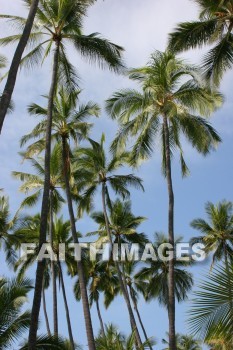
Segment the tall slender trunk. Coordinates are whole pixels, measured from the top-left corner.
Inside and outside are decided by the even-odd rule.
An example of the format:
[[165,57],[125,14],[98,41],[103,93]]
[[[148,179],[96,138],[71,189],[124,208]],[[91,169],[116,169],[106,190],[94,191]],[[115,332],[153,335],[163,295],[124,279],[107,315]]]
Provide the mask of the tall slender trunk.
[[[229,295],[230,300],[229,301],[230,309],[233,314],[233,300],[232,283],[230,277],[230,271],[228,257],[227,251],[226,244],[224,244],[224,253],[225,265],[228,278]],[[232,341],[233,343],[233,340]]]
[[[87,337],[89,350],[96,350],[93,330],[91,317],[89,304],[86,286],[85,276],[82,261],[77,261],[77,265],[80,287],[81,296],[83,308],[86,330]],[[62,138],[62,146],[63,168],[65,185],[67,201],[70,220],[71,226],[71,230],[74,243],[78,243],[77,231],[76,230],[75,219],[72,200],[70,187],[69,176],[69,170],[70,172],[68,161],[69,157],[68,154],[66,138]]]
[[43,308],[45,319],[46,327],[49,338],[51,335],[50,327],[49,322],[47,311],[46,304],[45,293],[44,282],[43,285],[42,294]]
[[[55,263],[52,258],[51,261],[51,267],[52,281],[52,285],[53,305],[53,315],[54,335],[57,336],[58,336],[58,312],[57,293],[56,273],[55,268]],[[50,193],[50,219],[49,223],[50,225],[49,229],[50,239],[50,243],[53,250],[53,191],[51,188]]]
[[24,51],[28,41],[31,31],[36,13],[38,8],[39,0],[32,0],[28,16],[23,32],[16,49],[14,54],[6,82],[2,96],[0,100],[0,133],[1,133],[4,121],[7,111],[9,107],[12,96],[16,81],[18,71],[22,57]]
[[64,303],[66,315],[68,331],[69,335],[69,338],[72,350],[75,350],[75,346],[73,336],[71,324],[69,309],[67,300],[65,287],[62,268],[60,261],[58,259],[58,266],[60,275],[62,291]]
[[102,316],[100,310],[99,301],[98,297],[95,301],[97,310],[97,312],[100,323],[102,335],[105,337],[105,330],[103,321]]
[[[168,228],[169,242],[174,249],[174,197],[172,181],[171,166],[170,141],[170,137],[168,123],[167,118],[164,114],[163,121],[163,126],[165,145],[166,169],[166,174],[168,193],[169,200],[168,221]],[[175,295],[174,272],[174,255],[173,258],[169,260],[169,277],[168,300],[168,307],[169,329],[169,350],[176,350],[175,322]]]
[[138,309],[137,303],[133,294],[132,288],[130,285],[129,287],[131,299],[133,303],[134,307],[136,313],[140,324],[145,338],[148,343],[149,348],[152,350],[153,350],[151,344],[150,346],[150,341],[147,335],[144,325],[142,321],[141,316]]
[[[124,283],[121,272],[120,267],[117,261],[114,261],[115,266],[116,268],[119,281],[121,290],[125,300],[129,315],[132,331],[136,333],[135,334],[137,348],[139,348],[142,346],[142,342],[140,336],[137,326],[132,307],[130,301],[130,299],[128,291]],[[107,213],[106,202],[106,196],[105,198],[106,190],[106,184],[104,181],[102,184],[102,201],[103,209],[105,220],[106,228],[108,236],[110,242],[111,252],[113,247],[113,243],[110,230],[108,217]]]
[[[50,180],[50,169],[51,147],[51,137],[52,121],[53,113],[54,97],[56,89],[58,68],[59,60],[59,42],[57,42],[54,54],[52,80],[49,94],[48,105],[48,110],[46,132],[45,159],[45,164],[44,168],[45,170],[44,187],[42,203],[41,212],[40,228],[39,247],[46,242],[47,224],[49,211],[49,202]],[[38,261],[37,265],[35,286],[34,293],[32,309],[31,318],[31,322],[29,331],[28,348],[30,350],[35,350],[38,325],[38,321],[40,309],[44,269],[45,265],[45,261]]]

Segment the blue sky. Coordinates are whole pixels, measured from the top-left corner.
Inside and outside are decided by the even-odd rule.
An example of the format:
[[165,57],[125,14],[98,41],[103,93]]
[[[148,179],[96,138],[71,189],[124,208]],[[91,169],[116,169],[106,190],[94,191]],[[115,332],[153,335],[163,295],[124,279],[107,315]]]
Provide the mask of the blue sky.
[[[197,9],[193,1],[181,0],[107,0],[98,0],[96,4],[90,9],[84,25],[85,33],[99,32],[105,37],[125,48],[125,61],[128,67],[135,67],[143,65],[148,61],[150,55],[155,49],[164,50],[167,42],[167,35],[174,27],[177,22],[196,19]],[[233,77],[232,72],[228,72],[222,82],[221,90],[225,96],[225,104],[212,118],[212,124],[219,132],[223,140],[218,150],[205,158],[201,157],[185,143],[184,147],[186,159],[192,174],[187,179],[181,179],[179,164],[174,158],[173,167],[173,173],[175,196],[175,231],[177,235],[182,235],[187,240],[196,233],[188,225],[195,217],[204,217],[204,203],[209,200],[215,203],[223,199],[231,200],[233,192],[232,184],[233,172],[232,158],[233,150],[232,136],[233,132],[233,124],[232,119],[233,109],[231,84]],[[20,71],[14,95],[15,112],[7,117],[0,140],[0,185],[10,197],[10,202],[13,213],[17,209],[23,197],[18,191],[18,182],[12,179],[11,170],[19,170],[24,171],[29,168],[25,163],[21,164],[18,154],[20,137],[31,130],[36,121],[27,115],[26,108],[30,102],[43,102],[40,96],[47,93],[49,88],[49,78],[51,74],[51,62],[49,58],[43,67],[39,67],[32,71]],[[158,147],[151,160],[142,165],[137,174],[144,179],[145,193],[132,191],[133,212],[137,215],[147,216],[148,220],[142,224],[140,230],[152,238],[155,232],[166,232],[167,222],[167,195],[166,184],[161,174],[160,164],[161,160]],[[104,107],[104,102],[116,89],[132,86],[128,79],[89,65],[80,58],[73,50],[69,50],[70,56],[81,77],[82,97],[83,102],[92,100]],[[158,341],[165,335],[167,327],[167,312],[154,301],[146,305],[141,301],[139,305],[148,334],[155,337]],[[72,321],[75,338],[81,345],[86,345],[85,331],[81,307],[75,303],[72,294],[72,281],[66,279]],[[103,316],[106,322],[112,322],[120,327],[123,332],[129,332],[129,323],[126,309],[123,300],[120,296],[106,312],[102,306]],[[99,139],[103,130],[106,134],[108,144],[111,141],[117,129],[117,125],[108,118],[103,110],[101,116],[96,122],[92,135],[93,139]],[[1,13],[25,15],[26,11],[19,0],[0,1]],[[185,321],[188,301],[177,307],[177,331],[185,333],[187,329]],[[84,233],[91,231],[94,227],[93,223],[86,217],[77,223],[77,229]],[[60,333],[67,335],[67,330],[63,306],[61,298],[59,305],[62,316],[60,322]],[[193,63],[198,63],[200,59],[200,51],[193,51],[181,56]],[[206,265],[198,265],[193,271],[196,282],[207,267]],[[0,29],[1,37],[11,33],[7,24],[0,23]],[[11,60],[13,48],[0,48],[0,53],[6,55]],[[99,327],[96,313],[93,308],[94,329],[96,334]],[[50,292],[47,292],[47,301],[51,319],[52,306]],[[1,274],[7,275],[10,273],[1,259]],[[96,199],[96,208],[100,208],[100,199]],[[158,345],[155,349],[161,349],[162,345]],[[42,325],[41,331],[46,331]]]

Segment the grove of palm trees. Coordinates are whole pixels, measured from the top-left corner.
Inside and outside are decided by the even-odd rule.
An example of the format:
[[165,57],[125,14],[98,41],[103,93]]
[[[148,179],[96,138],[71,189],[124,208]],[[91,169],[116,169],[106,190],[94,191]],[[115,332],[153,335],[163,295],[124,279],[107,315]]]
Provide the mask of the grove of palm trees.
[[0,8],[0,260],[0,349],[13,350],[76,350],[233,350],[233,141],[232,103],[233,61],[233,0],[104,0],[2,0]]

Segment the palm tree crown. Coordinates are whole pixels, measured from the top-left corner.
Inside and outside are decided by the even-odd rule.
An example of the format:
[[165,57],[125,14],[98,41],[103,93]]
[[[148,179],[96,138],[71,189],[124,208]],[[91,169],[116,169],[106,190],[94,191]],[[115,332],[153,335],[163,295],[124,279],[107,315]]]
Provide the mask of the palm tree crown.
[[199,5],[200,11],[199,20],[188,22],[180,23],[170,35],[169,40],[169,49],[174,52],[179,52],[190,49],[203,46],[204,45],[214,45],[204,57],[203,62],[203,67],[207,78],[212,80],[215,84],[219,84],[224,72],[228,69],[232,67],[233,59],[233,51],[232,47],[233,41],[233,15],[232,0],[218,0],[214,1],[202,0],[194,0]]
[[[28,44],[32,48],[28,54],[23,58],[21,63],[28,68],[32,67],[43,62],[52,51],[54,44],[59,46],[59,79],[61,84],[65,86],[70,92],[77,87],[77,77],[75,69],[68,59],[66,52],[66,43],[71,43],[83,57],[93,62],[98,62],[101,67],[107,66],[116,71],[123,68],[121,58],[122,48],[99,36],[97,32],[89,35],[84,35],[82,31],[82,24],[83,18],[86,14],[88,7],[95,1],[87,0],[82,1],[58,0],[42,0],[39,4]],[[20,28],[24,25],[26,20],[22,17],[9,15],[1,15],[0,18],[9,19],[16,27]],[[19,40],[22,34],[16,34],[0,39],[0,45],[6,45]],[[24,0],[26,6],[30,6],[30,0]]]
[[[137,138],[132,149],[131,157],[134,164],[141,159],[146,159],[151,156],[155,145],[156,136],[160,137],[162,147],[163,163],[163,170],[165,170],[166,160],[165,155],[164,126],[161,120],[164,116],[169,119],[170,147],[171,155],[177,149],[180,153],[180,158],[183,175],[187,174],[188,170],[183,157],[183,152],[181,142],[181,134],[183,134],[193,147],[204,154],[207,154],[213,146],[220,142],[220,138],[217,133],[209,123],[201,117],[193,113],[198,113],[203,116],[207,116],[223,103],[221,94],[216,91],[212,92],[202,84],[198,72],[198,68],[187,64],[183,61],[175,57],[172,53],[156,51],[152,56],[148,65],[142,68],[134,69],[129,72],[130,79],[140,83],[142,87],[142,92],[129,89],[116,92],[107,102],[107,110],[114,119],[117,118],[120,124],[120,129],[112,147],[115,151],[124,147],[129,137]],[[189,79],[184,82],[185,77]]]
[[[147,282],[144,289],[144,295],[147,300],[150,300],[154,298],[158,298],[159,303],[167,307],[168,307],[168,296],[169,282],[168,278],[169,270],[169,262],[159,259],[156,261],[151,261],[146,264],[150,266],[143,267],[136,275],[136,278],[145,282]],[[174,259],[174,273],[175,297],[178,302],[184,301],[188,296],[188,292],[190,292],[192,288],[193,284],[193,279],[191,273],[184,268],[191,264],[186,261],[182,261],[178,259]],[[161,244],[168,243],[168,239],[165,235],[161,234],[156,234],[154,246],[156,251]],[[175,244],[181,242],[182,238],[175,239]]]
[[233,206],[231,202],[223,201],[215,205],[209,201],[206,205],[206,212],[209,220],[207,221],[201,218],[193,220],[191,223],[192,227],[198,230],[202,233],[202,236],[196,237],[191,240],[201,242],[205,245],[205,249],[207,253],[213,252],[213,262],[221,260],[224,258],[228,260],[233,258]]

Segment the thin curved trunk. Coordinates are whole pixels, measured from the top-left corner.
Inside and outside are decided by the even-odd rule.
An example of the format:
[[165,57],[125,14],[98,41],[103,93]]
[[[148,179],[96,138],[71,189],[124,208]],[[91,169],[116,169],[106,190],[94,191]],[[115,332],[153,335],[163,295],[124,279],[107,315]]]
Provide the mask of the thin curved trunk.
[[23,32],[16,49],[12,60],[7,79],[2,96],[0,100],[0,133],[1,133],[4,121],[7,111],[9,107],[12,96],[16,81],[18,71],[22,57],[24,51],[28,41],[32,28],[39,2],[39,0],[32,0],[29,12],[25,26]]
[[[80,287],[81,296],[83,308],[86,330],[87,337],[89,350],[96,350],[93,330],[91,317],[89,304],[86,286],[85,276],[82,261],[77,261],[77,265]],[[71,230],[74,243],[78,243],[77,231],[76,230],[75,219],[72,200],[70,187],[69,176],[69,155],[67,150],[67,146],[66,139],[62,137],[62,145],[63,167],[64,177],[66,193],[68,208],[71,226]]]
[[[170,140],[169,130],[167,118],[164,114],[163,119],[163,125],[165,148],[166,170],[166,174],[168,193],[169,200],[168,221],[168,228],[169,242],[174,248],[174,197],[172,181],[171,168]],[[169,277],[168,300],[168,307],[169,329],[169,350],[176,350],[175,324],[175,295],[174,272],[174,257],[169,260]]]
[[[119,281],[121,290],[125,300],[129,315],[132,331],[135,332],[136,343],[137,347],[138,348],[142,347],[142,343],[139,332],[137,326],[130,300],[129,294],[127,288],[126,288],[122,277],[122,273],[120,269],[120,267],[117,261],[114,261],[115,266],[116,268]],[[102,199],[103,211],[105,219],[106,228],[110,243],[111,248],[111,252],[113,247],[113,243],[110,230],[108,217],[107,213],[106,202],[106,196],[105,198],[106,190],[106,185],[103,181],[102,186]]]
[[[230,277],[230,271],[228,257],[226,246],[226,244],[224,244],[224,254],[226,270],[228,278],[229,292],[229,300],[230,310],[233,314],[233,298],[232,287],[232,283]],[[233,340],[232,338],[232,342],[233,344]]]
[[137,303],[133,294],[132,288],[130,285],[129,287],[131,299],[133,303],[134,307],[136,313],[140,324],[145,338],[148,343],[148,347],[152,350],[153,350],[151,345],[149,345],[150,343],[150,341],[147,335],[144,325],[142,321],[141,316],[138,309]]
[[97,310],[97,312],[100,323],[102,335],[105,337],[105,330],[103,321],[102,316],[100,310],[99,301],[98,297],[95,301]]
[[[47,224],[49,212],[49,202],[50,180],[50,169],[51,147],[51,137],[52,121],[53,113],[54,97],[56,89],[58,69],[59,59],[59,48],[60,46],[58,41],[55,49],[53,63],[53,67],[52,80],[49,94],[48,105],[48,110],[46,131],[45,158],[45,163],[44,168],[45,170],[44,187],[42,203],[41,212],[40,227],[39,248],[46,242]],[[28,348],[30,350],[35,350],[37,334],[39,313],[40,311],[42,289],[44,269],[45,265],[45,261],[38,261],[37,265],[35,286],[31,316],[31,322],[29,331]]]
[[46,304],[45,292],[44,285],[43,283],[42,295],[43,307],[43,308],[45,319],[46,327],[49,338],[51,335],[50,327],[49,322],[47,311]]
[[65,307],[67,323],[68,330],[70,343],[72,350],[75,350],[75,346],[73,336],[71,324],[69,309],[67,300],[65,286],[64,282],[63,273],[60,261],[58,259],[58,264],[61,281],[61,283],[63,298]]
[[[55,263],[52,258],[51,263],[52,285],[53,305],[53,315],[54,335],[57,336],[58,336],[58,313],[57,294],[57,287],[56,278]],[[49,229],[50,237],[50,242],[52,249],[53,247],[53,190],[50,190],[50,222],[49,220],[50,225]]]

